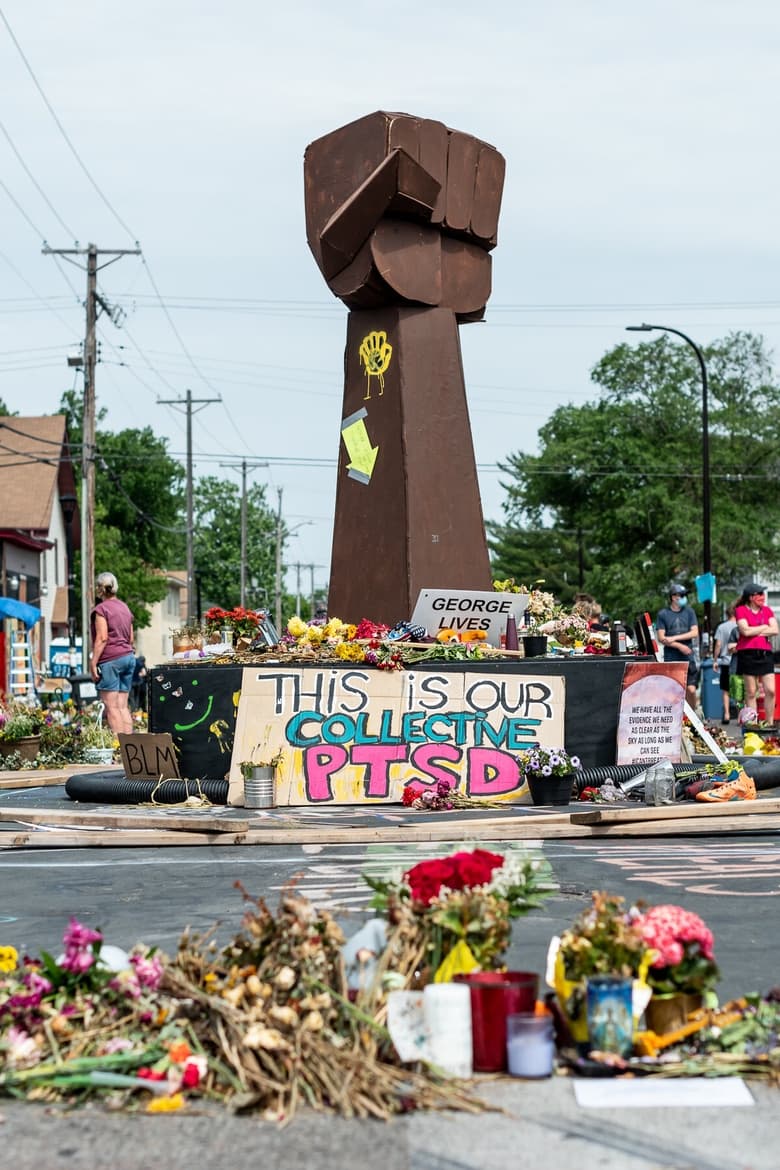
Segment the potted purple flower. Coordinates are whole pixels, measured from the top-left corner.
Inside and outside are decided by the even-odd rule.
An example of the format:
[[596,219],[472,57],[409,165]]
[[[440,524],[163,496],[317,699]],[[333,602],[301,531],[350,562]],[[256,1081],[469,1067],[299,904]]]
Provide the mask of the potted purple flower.
[[564,748],[545,748],[537,745],[519,752],[515,757],[521,775],[527,784],[534,805],[566,805],[570,803],[576,770],[582,766],[578,756],[568,754]]

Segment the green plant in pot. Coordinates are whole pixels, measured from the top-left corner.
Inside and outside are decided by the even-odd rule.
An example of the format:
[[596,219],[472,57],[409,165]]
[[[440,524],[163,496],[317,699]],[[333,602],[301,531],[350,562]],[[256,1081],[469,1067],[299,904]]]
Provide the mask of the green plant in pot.
[[101,718],[95,719],[84,718],[77,726],[77,735],[84,761],[94,763],[110,763],[117,745],[116,736],[113,730],[103,724]]
[[203,645],[203,630],[199,623],[190,622],[170,629],[174,653],[189,649],[201,649]]
[[11,707],[0,711],[0,738],[4,741],[13,741],[32,736],[39,735],[45,722],[43,711],[39,708],[31,708],[20,705],[12,705]]
[[283,749],[279,748],[269,755],[267,751],[260,758],[254,759],[255,753],[261,750],[262,745],[257,745],[252,751],[249,759],[239,763],[239,768],[244,779],[251,779],[260,769],[274,771],[281,763],[284,755]]
[[31,761],[38,753],[41,731],[46,722],[43,710],[38,707],[31,707],[17,701],[13,701],[4,707],[0,707],[0,754],[7,757],[17,752],[23,760]]

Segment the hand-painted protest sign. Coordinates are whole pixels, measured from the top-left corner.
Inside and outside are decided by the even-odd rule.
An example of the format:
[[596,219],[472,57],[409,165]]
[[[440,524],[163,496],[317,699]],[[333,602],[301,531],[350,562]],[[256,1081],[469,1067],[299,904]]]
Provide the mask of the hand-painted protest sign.
[[229,803],[242,804],[241,761],[270,759],[280,749],[284,756],[277,772],[277,804],[349,804],[400,801],[404,784],[413,779],[432,787],[445,778],[461,793],[478,798],[509,798],[523,787],[515,754],[536,742],[549,747],[564,745],[565,679],[561,676],[404,670],[393,672],[359,669],[281,667],[277,670],[244,668],[230,774]]

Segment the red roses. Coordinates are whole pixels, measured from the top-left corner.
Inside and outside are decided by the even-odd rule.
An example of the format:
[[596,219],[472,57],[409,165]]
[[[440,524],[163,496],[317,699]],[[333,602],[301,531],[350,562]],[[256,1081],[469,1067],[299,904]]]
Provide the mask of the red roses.
[[443,886],[451,890],[460,890],[484,885],[490,881],[494,870],[504,865],[504,857],[481,849],[477,849],[472,852],[459,852],[445,858],[421,862],[404,874],[404,879],[408,884],[414,901],[427,906],[437,895]]

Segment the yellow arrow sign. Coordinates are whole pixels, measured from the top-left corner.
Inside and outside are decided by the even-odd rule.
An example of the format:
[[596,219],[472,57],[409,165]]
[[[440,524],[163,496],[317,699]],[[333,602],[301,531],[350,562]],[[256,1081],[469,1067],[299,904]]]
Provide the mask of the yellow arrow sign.
[[372,448],[365,423],[367,412],[364,408],[343,420],[341,430],[350,461],[347,466],[349,476],[365,484],[369,484],[379,450],[378,446]]

